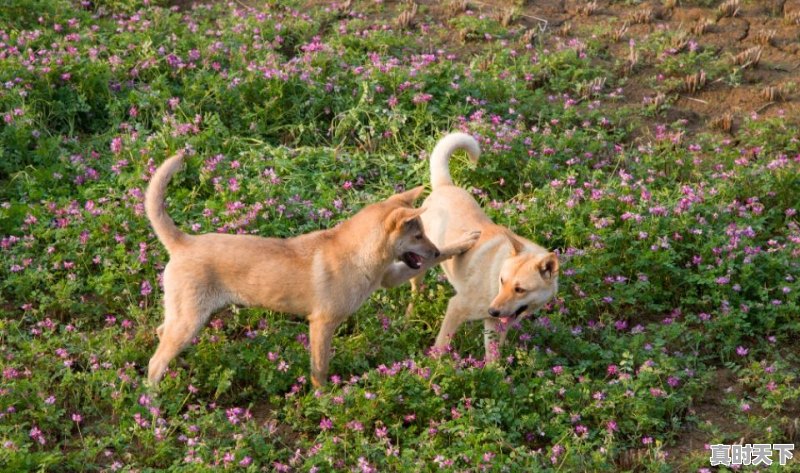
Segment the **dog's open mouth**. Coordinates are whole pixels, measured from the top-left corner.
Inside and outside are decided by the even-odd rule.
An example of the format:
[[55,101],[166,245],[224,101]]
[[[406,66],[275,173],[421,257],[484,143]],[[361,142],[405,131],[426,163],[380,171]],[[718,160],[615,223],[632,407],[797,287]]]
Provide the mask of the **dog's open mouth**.
[[499,320],[505,325],[506,325],[512,322],[521,315],[528,309],[528,305],[524,305],[517,309],[517,310],[514,314],[506,316],[498,317]]
[[424,258],[416,253],[408,251],[402,254],[400,260],[404,262],[407,266],[413,269],[418,269],[422,266]]

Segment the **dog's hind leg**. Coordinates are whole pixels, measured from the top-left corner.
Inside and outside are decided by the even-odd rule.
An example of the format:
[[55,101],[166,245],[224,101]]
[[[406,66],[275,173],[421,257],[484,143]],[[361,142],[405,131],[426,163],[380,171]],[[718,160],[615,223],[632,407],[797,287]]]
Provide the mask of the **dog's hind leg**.
[[311,370],[311,378],[312,384],[316,387],[320,387],[326,383],[329,366],[331,345],[332,339],[335,331],[341,322],[340,319],[326,315],[313,314],[309,317],[310,327],[309,325],[310,334],[309,338],[310,346]]
[[212,308],[193,298],[182,298],[179,303],[175,298],[166,296],[165,301],[165,322],[158,328],[159,344],[157,350],[150,360],[148,367],[148,382],[154,387],[162,378],[171,360],[175,358],[190,342],[197,334],[208,319]]

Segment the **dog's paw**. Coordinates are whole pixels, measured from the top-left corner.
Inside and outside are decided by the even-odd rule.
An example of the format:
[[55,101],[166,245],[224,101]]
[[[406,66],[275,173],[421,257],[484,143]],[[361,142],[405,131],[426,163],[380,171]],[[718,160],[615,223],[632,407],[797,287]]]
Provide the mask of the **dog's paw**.
[[460,240],[454,245],[456,249],[458,254],[462,254],[470,249],[476,244],[479,239],[481,234],[481,230],[473,230],[465,233],[461,240]]

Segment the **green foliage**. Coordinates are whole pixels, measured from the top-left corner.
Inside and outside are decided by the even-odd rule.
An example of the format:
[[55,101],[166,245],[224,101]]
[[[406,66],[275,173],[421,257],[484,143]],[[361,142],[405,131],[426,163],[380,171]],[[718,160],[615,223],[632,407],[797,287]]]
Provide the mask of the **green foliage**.
[[[791,343],[800,331],[798,291],[800,239],[797,125],[781,118],[748,120],[735,139],[689,135],[682,125],[659,126],[649,141],[632,141],[636,117],[615,103],[617,79],[596,63],[597,45],[572,42],[552,50],[499,43],[519,35],[490,18],[464,14],[445,24],[424,24],[430,36],[383,27],[386,6],[370,5],[367,14],[267,3],[260,12],[222,3],[179,11],[137,0],[92,3],[14,0],[0,11],[3,24],[0,75],[0,354],[4,360],[0,396],[0,465],[11,471],[199,470],[223,468],[412,471],[602,471],[619,469],[632,454],[635,469],[668,472],[665,453],[695,423],[717,442],[739,440],[701,423],[692,411],[719,371],[732,372],[738,387],[725,394],[725,402],[758,441],[781,441],[796,416],[798,354]],[[142,383],[163,314],[160,275],[169,256],[156,240],[143,213],[143,192],[155,167],[178,149],[188,152],[187,166],[169,185],[169,213],[186,232],[225,232],[287,237],[332,226],[396,190],[427,183],[427,155],[443,133],[458,128],[480,137],[483,153],[478,166],[468,166],[460,153],[450,163],[455,182],[470,190],[493,220],[562,254],[559,297],[533,318],[512,328],[502,363],[484,366],[481,324],[467,324],[455,338],[451,354],[427,356],[452,291],[439,272],[430,273],[420,296],[404,288],[378,292],[336,333],[331,385],[315,390],[308,382],[307,324],[300,320],[254,308],[222,310],[173,364],[157,393]],[[684,67],[722,77],[725,70],[704,50],[667,54],[668,33],[641,46],[673,80]],[[471,51],[443,43],[451,25],[465,32]],[[576,86],[608,79],[584,96]]]

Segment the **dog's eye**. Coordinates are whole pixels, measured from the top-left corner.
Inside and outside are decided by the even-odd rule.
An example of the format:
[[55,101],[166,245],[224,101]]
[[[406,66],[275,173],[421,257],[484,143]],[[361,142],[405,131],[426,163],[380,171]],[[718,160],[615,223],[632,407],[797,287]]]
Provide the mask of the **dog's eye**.
[[421,234],[419,234],[415,236],[416,241],[417,240],[419,240],[423,239],[423,235]]
[[500,284],[503,285],[504,285],[504,281],[503,278],[500,278]]
[[518,293],[523,293],[527,291],[521,287],[517,286],[516,288],[515,286],[515,292]]

